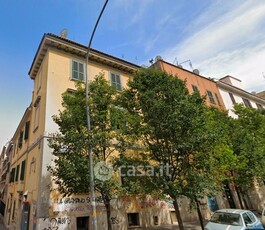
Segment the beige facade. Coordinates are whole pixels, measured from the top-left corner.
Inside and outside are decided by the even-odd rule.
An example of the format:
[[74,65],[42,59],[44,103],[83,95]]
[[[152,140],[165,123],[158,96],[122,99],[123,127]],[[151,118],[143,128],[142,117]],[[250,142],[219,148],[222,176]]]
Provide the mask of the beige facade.
[[22,213],[21,212],[22,205],[24,201],[25,189],[26,182],[28,178],[26,176],[28,156],[28,149],[30,145],[31,121],[31,104],[26,110],[22,119],[17,129],[8,146],[9,162],[9,175],[6,181],[7,183],[6,206],[4,218],[4,223],[12,229],[20,227],[21,217]]

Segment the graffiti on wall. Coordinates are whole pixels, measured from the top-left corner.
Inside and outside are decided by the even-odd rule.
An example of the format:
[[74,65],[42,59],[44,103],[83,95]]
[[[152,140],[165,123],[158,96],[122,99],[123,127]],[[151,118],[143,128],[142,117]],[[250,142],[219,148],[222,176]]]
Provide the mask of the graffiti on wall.
[[[56,203],[59,204],[77,204],[88,203],[86,204],[90,203],[90,197],[82,198],[78,197],[74,198],[64,197],[66,198],[61,198],[57,199]],[[103,200],[101,196],[97,196],[99,197],[95,197],[96,204],[97,203],[103,203]]]
[[[82,213],[80,212],[85,212],[89,211],[90,197],[65,197],[63,198],[55,199],[54,202],[53,211],[62,212],[77,212]],[[99,196],[95,198],[96,202],[97,210],[102,209],[105,207],[101,196]]]
[[68,216],[64,217],[50,218],[44,218],[40,219],[40,225],[43,230],[57,230],[64,229],[70,225],[71,221],[70,217],[66,217]]
[[112,216],[114,217],[110,217],[111,223],[113,225],[120,225],[122,223],[122,219],[116,216]]

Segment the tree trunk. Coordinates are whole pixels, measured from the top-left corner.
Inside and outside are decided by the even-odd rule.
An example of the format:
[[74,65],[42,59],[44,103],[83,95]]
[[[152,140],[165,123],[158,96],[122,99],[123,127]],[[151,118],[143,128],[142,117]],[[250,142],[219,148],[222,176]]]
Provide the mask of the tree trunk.
[[232,177],[233,177],[232,181],[235,188],[235,192],[236,191],[240,206],[241,209],[244,209],[240,193],[239,189],[235,182],[234,177],[234,172],[232,171],[230,171]]
[[178,221],[178,225],[180,230],[184,230],[184,228],[182,220],[180,213],[178,204],[177,199],[176,197],[173,202],[174,207],[175,209],[176,217]]
[[197,212],[199,219],[201,227],[202,230],[204,230],[204,226],[203,219],[200,208],[200,204],[198,199],[195,199]]
[[111,217],[111,212],[110,199],[106,198],[108,199],[104,200],[105,208],[106,206],[107,221],[107,228],[108,230],[112,230]]
[[241,197],[241,196],[238,186],[234,183],[235,188],[238,198],[241,210],[242,209],[244,209],[243,204]]

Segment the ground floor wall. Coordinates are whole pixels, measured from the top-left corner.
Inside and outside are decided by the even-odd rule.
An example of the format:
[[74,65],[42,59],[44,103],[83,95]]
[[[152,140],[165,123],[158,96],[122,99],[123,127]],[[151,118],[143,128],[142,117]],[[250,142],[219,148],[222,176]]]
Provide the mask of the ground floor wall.
[[[141,229],[147,227],[173,224],[177,224],[173,202],[169,200],[168,201],[164,201],[148,196],[123,196],[111,200],[111,216],[110,218],[113,230]],[[43,217],[37,219],[37,229],[43,230],[52,229],[64,230],[69,229],[74,230],[79,228],[80,229],[87,227],[89,223],[90,215],[90,199],[87,195],[83,195],[68,197],[62,197],[58,194],[53,197],[53,198],[49,212],[49,216]],[[183,222],[197,221],[198,219],[196,210],[191,207],[188,199],[183,198],[178,201]],[[97,212],[97,219],[98,229],[107,229],[107,223],[106,210],[103,202],[100,196],[96,196]],[[201,199],[201,210],[204,218],[210,218],[210,210],[207,199]]]

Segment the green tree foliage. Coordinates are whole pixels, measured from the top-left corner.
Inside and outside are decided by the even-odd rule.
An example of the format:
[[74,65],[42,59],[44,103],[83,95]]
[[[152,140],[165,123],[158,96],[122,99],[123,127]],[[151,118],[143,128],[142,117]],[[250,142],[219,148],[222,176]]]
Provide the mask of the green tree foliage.
[[[87,133],[86,114],[86,105],[85,88],[82,83],[78,83],[74,92],[65,92],[62,97],[62,101],[63,110],[59,111],[59,115],[55,115],[53,118],[55,122],[59,127],[59,132],[54,134],[54,136],[50,139],[49,144],[53,151],[53,155],[55,156],[54,167],[49,167],[49,171],[52,173],[55,184],[58,186],[58,190],[64,195],[68,195],[82,193],[89,193],[89,167],[88,148],[92,148],[94,156],[94,164],[101,161],[111,163],[116,154],[115,151],[115,142],[118,146],[118,142],[112,140],[118,140],[119,132],[113,130],[113,120],[117,120],[115,116],[120,114],[115,106],[116,91],[104,78],[102,75],[96,77],[93,81],[89,83],[89,104],[91,123],[91,132]],[[120,187],[118,178],[115,173],[110,179],[102,181],[95,176],[95,189],[102,197],[107,210],[108,229],[111,229],[110,218],[110,201],[114,195],[118,193]]]
[[242,105],[237,104],[234,108],[235,114],[239,117],[233,119],[231,129],[231,138],[233,146],[233,150],[237,157],[239,162],[235,168],[231,172],[233,176],[234,181],[239,193],[245,193],[248,189],[252,187],[254,180],[264,181],[265,177],[265,171],[264,167],[265,163],[265,119],[264,110],[255,109],[251,108],[247,108]]
[[[213,171],[211,161],[213,161],[215,150],[218,146],[220,150],[222,145],[225,146],[230,150],[223,136],[221,139],[217,129],[221,129],[215,119],[218,116],[228,116],[223,114],[221,115],[215,111],[207,108],[203,97],[197,92],[193,94],[189,94],[184,82],[176,77],[163,72],[151,69],[144,69],[137,72],[134,77],[128,82],[128,89],[124,90],[120,98],[121,105],[126,111],[128,120],[126,130],[126,134],[138,138],[138,143],[146,148],[140,155],[149,158],[143,163],[150,164],[156,167],[154,176],[147,177],[145,178],[156,190],[165,195],[169,196],[173,200],[180,229],[184,229],[179,210],[177,199],[184,195],[192,199],[200,197],[216,189],[217,183],[213,183],[215,178],[209,177]],[[162,176],[160,172],[162,165],[170,167],[169,174],[164,170]],[[218,156],[224,156],[226,151],[221,149]],[[143,187],[148,187],[146,182]]]

